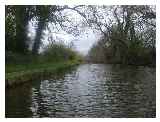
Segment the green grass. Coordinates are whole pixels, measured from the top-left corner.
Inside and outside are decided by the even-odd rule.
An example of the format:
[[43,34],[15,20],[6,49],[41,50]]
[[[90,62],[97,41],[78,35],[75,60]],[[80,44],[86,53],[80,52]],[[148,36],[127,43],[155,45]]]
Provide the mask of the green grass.
[[44,63],[29,63],[25,65],[24,64],[22,65],[18,64],[20,65],[9,64],[11,65],[6,65],[6,72],[5,79],[7,83],[6,85],[19,84],[17,83],[28,81],[34,79],[36,77],[38,77],[43,74],[50,73],[54,73],[65,69],[73,66],[78,64],[80,63],[76,60],[72,60],[72,61],[61,62],[53,63],[49,62],[51,63],[46,62]]

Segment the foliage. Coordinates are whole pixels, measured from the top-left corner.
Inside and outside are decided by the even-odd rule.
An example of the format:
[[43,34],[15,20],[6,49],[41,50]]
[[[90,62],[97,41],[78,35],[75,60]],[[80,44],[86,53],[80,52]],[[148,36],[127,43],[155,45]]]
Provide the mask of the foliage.
[[60,43],[56,42],[58,43],[51,44],[45,47],[44,50],[43,54],[41,54],[45,57],[44,58],[47,62],[50,61],[48,62],[53,61],[51,62],[66,60],[71,60],[75,59],[77,54],[76,53],[74,50],[68,47],[64,44],[59,42]]
[[[107,23],[102,23],[97,25],[101,30],[103,36],[96,45],[94,45],[91,49],[88,54],[88,57],[92,60],[100,62],[113,63],[131,64],[136,65],[155,65],[155,36],[156,34],[155,29],[156,31],[155,24],[155,12],[148,6],[116,6],[111,9],[111,11],[115,19],[112,20],[115,22],[111,22],[107,27],[105,31],[101,28],[102,25]],[[99,51],[101,49],[104,51]],[[102,56],[102,52],[104,52],[103,54]],[[95,25],[97,22],[96,20]]]
[[[91,48],[88,55],[88,59],[97,62],[104,62],[130,64],[146,64],[148,63],[155,64],[155,54],[156,20],[156,14],[154,6],[150,6],[146,5],[142,6],[129,5],[115,6],[101,6],[89,5],[87,6],[81,5],[69,7],[70,6],[50,6],[46,5],[42,6],[40,5],[34,6],[36,5],[14,6],[10,5],[6,7],[6,31],[5,35],[6,39],[6,62],[13,60],[13,62],[26,62],[23,59],[27,61],[32,59],[36,60],[43,59],[47,61],[57,61],[73,59],[78,57],[76,52],[69,48],[65,45],[61,44],[51,44],[44,48],[43,56],[40,52],[40,48],[44,46],[42,42],[44,35],[44,31],[47,30],[52,32],[49,33],[53,33],[52,30],[58,28],[57,31],[60,29],[65,31],[76,36],[80,34],[82,30],[81,28],[91,27],[95,31],[99,31],[103,37]],[[70,19],[67,14],[65,14],[64,10],[68,10],[73,11],[80,15],[83,18],[81,22],[73,22],[74,20]],[[35,34],[35,38],[31,41],[28,37],[28,23],[32,21],[36,22]],[[25,59],[26,56],[29,59]],[[28,48],[31,47],[31,50]],[[49,26],[52,24],[53,26]]]
[[[76,9],[76,7],[71,8],[67,6],[43,5],[7,5],[6,8],[6,19],[5,17],[6,25],[6,49],[7,51],[11,51],[17,53],[25,54],[28,53],[29,49],[31,46],[32,54],[37,55],[39,52],[39,50],[42,45],[42,40],[44,35],[43,31],[47,29],[50,29],[48,25],[52,23],[52,24],[56,25],[52,28],[54,29],[58,26],[62,29],[68,33],[76,35],[78,35],[78,32],[76,34],[76,30],[77,31],[79,31],[75,25],[71,24],[72,23],[68,18],[61,14],[63,13],[60,13],[66,9],[69,9],[73,11],[77,11],[78,12]],[[28,23],[32,21],[36,22],[35,34],[35,38],[31,42],[29,38],[28,37]],[[70,23],[70,26],[68,27],[63,23],[67,23],[66,22]]]
[[6,10],[5,25],[6,30],[5,34],[6,40],[6,50],[9,51],[15,52],[19,53],[24,54],[28,52],[29,42],[29,41],[27,37],[27,29],[28,23],[32,18],[34,15],[34,10],[33,6],[16,6],[8,5],[10,6],[6,6]]

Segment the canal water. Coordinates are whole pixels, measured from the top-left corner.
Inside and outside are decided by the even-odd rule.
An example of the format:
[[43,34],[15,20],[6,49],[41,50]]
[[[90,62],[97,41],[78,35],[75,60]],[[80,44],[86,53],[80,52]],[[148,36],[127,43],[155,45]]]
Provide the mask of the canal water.
[[134,117],[156,117],[156,72],[155,68],[144,67],[142,66],[137,67],[133,66],[127,66],[104,64],[82,64],[78,66],[66,71],[53,76],[52,78],[45,79],[41,79],[34,81],[12,88],[6,89],[6,100],[5,104],[6,112],[6,117],[100,117],[104,118],[113,117],[119,117],[123,118]]

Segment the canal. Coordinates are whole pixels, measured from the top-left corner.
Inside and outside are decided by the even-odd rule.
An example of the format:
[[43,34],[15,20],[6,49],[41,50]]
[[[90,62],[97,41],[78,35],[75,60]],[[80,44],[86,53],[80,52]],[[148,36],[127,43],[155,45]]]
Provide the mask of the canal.
[[105,64],[82,64],[78,66],[61,73],[56,74],[51,78],[45,79],[41,79],[20,85],[14,88],[6,89],[6,98],[5,109],[6,117],[104,117],[141,117],[156,117],[156,69],[142,66],[128,66]]

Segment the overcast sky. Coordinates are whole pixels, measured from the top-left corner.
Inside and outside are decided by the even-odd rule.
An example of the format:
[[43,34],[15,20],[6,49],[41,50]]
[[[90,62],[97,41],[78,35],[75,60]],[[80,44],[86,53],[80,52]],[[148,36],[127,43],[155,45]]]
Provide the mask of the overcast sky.
[[[88,30],[88,34],[84,33],[83,32],[80,36],[76,37],[75,37],[70,34],[52,34],[55,40],[60,40],[64,41],[67,45],[68,44],[71,42],[73,42],[75,46],[76,50],[77,50],[81,53],[85,55],[86,55],[89,50],[94,43],[100,38],[100,35],[97,31],[97,33],[92,31],[92,29],[88,29],[87,32]],[[30,26],[30,31],[29,36],[32,37],[34,36],[35,32],[33,28],[31,27]],[[47,38],[48,38],[47,34],[44,40],[43,39],[44,44],[47,44],[48,43]]]
[[79,37],[75,43],[77,50],[79,50],[81,53],[86,54],[87,54],[88,51],[91,47],[99,38],[100,37],[98,33],[93,33],[93,31],[92,30],[88,30],[88,34],[85,34],[80,37],[80,39]]
[[[48,42],[47,40],[49,36],[52,36],[54,40],[59,41],[57,40],[61,40],[65,42],[66,43],[70,43],[71,41],[73,42],[76,49],[78,51],[85,55],[86,55],[89,50],[94,43],[100,38],[100,33],[96,32],[92,32],[94,31],[90,28],[88,27],[83,28],[84,32],[83,32],[78,36],[74,36],[71,34],[66,33],[64,30],[61,30],[55,33],[50,33],[49,31],[45,30],[45,33],[43,41],[44,44],[47,44]],[[64,13],[66,15],[74,22],[76,23],[80,23],[83,19],[81,16],[74,11],[69,10],[65,10]],[[32,20],[32,24],[30,21],[29,26],[29,37],[34,38],[35,34],[35,27],[33,25],[34,22]],[[56,28],[51,26],[51,31],[52,29],[52,28]]]
[[69,34],[56,34],[54,35],[55,39],[60,40],[60,39],[66,43],[67,44],[71,42],[73,42],[76,49],[77,50],[83,54],[84,54],[86,55],[89,50],[94,43],[100,38],[100,34],[92,31],[92,29],[87,29],[87,34],[85,33],[80,34],[79,36],[75,37]]
[[[48,37],[51,37],[52,35],[53,40],[58,41],[63,41],[67,44],[71,42],[73,42],[75,46],[76,50],[77,50],[84,54],[88,54],[87,53],[93,44],[97,41],[98,41],[101,35],[100,30],[99,32],[94,30],[94,33],[93,30],[89,27],[87,26],[86,21],[82,16],[75,11],[73,10],[67,9],[62,10],[64,11],[59,11],[53,14],[53,19],[55,18],[59,18],[58,21],[56,20],[57,23],[62,19],[62,25],[67,26],[63,28],[61,28],[60,24],[59,24],[55,24],[55,22],[51,24],[51,21],[48,26],[49,27],[47,32],[47,30],[45,30],[43,41],[44,44],[47,44]],[[110,20],[115,20],[115,19],[112,12],[111,13],[110,8],[109,6],[104,9],[101,9],[103,8],[97,6],[98,8],[98,14],[100,19],[98,20],[100,21],[104,24],[105,22],[105,24],[110,22]],[[32,23],[30,21],[29,28],[29,36],[33,38],[35,34],[35,30],[34,26],[35,20],[33,20]],[[90,12],[90,10],[89,9],[81,8],[80,10],[84,12],[88,16],[93,16],[91,19],[94,19],[94,17]],[[74,32],[78,32],[79,35],[78,36],[73,34]],[[103,31],[105,31],[106,27],[102,26]],[[121,9],[119,9],[119,13],[121,13]],[[69,30],[69,33],[67,33],[67,30]],[[117,6],[113,6],[111,7],[115,7]],[[65,21],[68,20],[70,21]],[[70,31],[71,28],[71,33]],[[72,7],[71,5],[70,7]],[[66,19],[63,19],[64,18]]]

